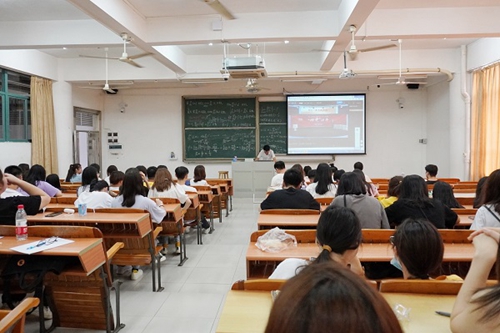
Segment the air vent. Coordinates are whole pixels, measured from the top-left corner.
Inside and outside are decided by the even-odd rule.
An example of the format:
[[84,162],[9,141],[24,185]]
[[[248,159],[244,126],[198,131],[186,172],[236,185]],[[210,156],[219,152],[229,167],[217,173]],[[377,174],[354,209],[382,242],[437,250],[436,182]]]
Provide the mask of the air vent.
[[93,127],[93,115],[92,113],[82,112],[77,111],[75,114],[75,121],[77,126],[80,126]]

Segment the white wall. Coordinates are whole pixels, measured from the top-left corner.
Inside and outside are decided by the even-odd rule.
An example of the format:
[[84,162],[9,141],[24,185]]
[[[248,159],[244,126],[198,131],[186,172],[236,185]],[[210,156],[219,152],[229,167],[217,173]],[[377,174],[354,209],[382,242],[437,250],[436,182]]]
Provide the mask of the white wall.
[[1,163],[0,167],[3,171],[7,166],[12,165],[17,165],[21,163],[27,163],[31,165],[31,143],[11,142],[1,142],[0,145],[1,159]]

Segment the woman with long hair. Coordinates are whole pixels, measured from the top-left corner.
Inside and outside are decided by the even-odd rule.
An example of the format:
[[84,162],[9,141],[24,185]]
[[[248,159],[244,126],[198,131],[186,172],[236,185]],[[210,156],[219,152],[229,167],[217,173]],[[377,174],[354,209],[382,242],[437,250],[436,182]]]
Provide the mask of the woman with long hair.
[[207,181],[205,180],[206,176],[205,166],[201,165],[197,165],[194,170],[194,178],[192,178],[189,185],[192,186],[207,186],[209,185]]
[[383,207],[376,198],[367,195],[367,190],[365,185],[362,181],[360,177],[353,172],[346,172],[341,177],[337,190],[336,196],[332,203],[333,206],[346,207],[352,209],[358,218],[362,228],[375,229],[388,229],[389,225],[386,214]]
[[82,185],[78,188],[77,192],[77,196],[80,196],[84,191],[90,192],[92,191],[94,186],[98,181],[98,174],[97,170],[93,167],[92,166],[88,166],[83,170],[82,175]]
[[[166,212],[163,202],[157,198],[155,201],[143,196],[143,180],[137,168],[130,168],[125,174],[122,186],[121,194],[113,200],[111,207],[137,208],[147,210],[150,214],[152,222],[157,224],[161,223],[165,216]],[[137,265],[132,268],[131,280],[137,280],[143,275],[143,271]],[[165,260],[162,256],[161,260]]]
[[393,204],[385,209],[391,226],[399,226],[406,218],[421,219],[429,221],[438,229],[449,228],[453,228],[455,224],[459,221],[457,214],[437,200],[429,198],[427,185],[424,179],[418,175],[407,175],[403,180],[400,186],[400,192],[398,200]]
[[[46,182],[46,173],[45,169],[40,165],[36,164],[31,167],[25,180],[27,182],[41,189],[51,197],[57,197],[62,196],[62,192],[58,189]],[[24,194],[29,195],[21,189],[20,192]]]
[[401,269],[405,279],[429,279],[430,273],[434,272],[441,264],[444,252],[444,246],[442,238],[439,232],[433,224],[425,220],[411,219],[406,219],[396,230],[390,240],[392,245],[395,256],[395,266]]
[[434,185],[432,193],[433,198],[440,201],[449,208],[464,208],[457,200],[454,195],[453,190],[450,184],[441,181],[437,181]]
[[[322,212],[318,221],[316,235],[317,243],[320,248],[320,253],[312,263],[315,264],[327,261],[334,261],[353,271],[358,275],[364,276],[364,272],[357,255],[358,248],[361,243],[361,227],[358,219],[352,210],[342,207],[329,206],[326,210]],[[293,258],[289,258],[280,263],[269,279],[287,279],[294,276],[309,263],[309,261]]]
[[67,174],[65,181],[68,182],[74,183],[81,182],[82,180],[82,167],[80,163],[75,163],[70,165]]
[[402,333],[402,329],[393,311],[383,296],[365,281],[351,272],[340,264],[329,261],[307,267],[297,275],[285,283],[274,302],[267,324],[265,333],[314,333],[337,332],[362,333]]
[[389,180],[387,197],[386,198],[378,197],[377,197],[383,207],[386,208],[393,204],[394,202],[398,200],[398,198],[400,190],[400,185],[404,177],[400,176],[394,176]]
[[317,167],[313,183],[309,184],[306,189],[314,198],[323,197],[334,197],[337,189],[333,181],[331,169],[329,165],[325,163],[320,163]]
[[109,193],[109,185],[105,180],[100,180],[95,183],[92,187],[93,188],[82,192],[74,203],[75,207],[77,207],[81,204],[86,204],[88,208],[92,209],[103,208],[107,208],[111,207],[112,202],[113,198]]
[[486,227],[500,227],[500,169],[497,169],[490,174],[483,189],[483,198],[484,204],[480,207],[476,213],[475,217],[470,229],[480,229]]
[[483,190],[485,185],[488,178],[489,177],[482,177],[478,182],[476,187],[475,196],[473,203],[473,208],[480,208],[483,203],[484,199],[484,192]]

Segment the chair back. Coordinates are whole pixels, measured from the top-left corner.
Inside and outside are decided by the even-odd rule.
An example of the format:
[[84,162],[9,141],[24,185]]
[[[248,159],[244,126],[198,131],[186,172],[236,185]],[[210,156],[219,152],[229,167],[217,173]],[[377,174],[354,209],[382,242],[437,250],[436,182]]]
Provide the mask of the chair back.
[[457,295],[464,281],[454,281],[432,280],[404,280],[400,279],[396,280],[389,279],[391,280],[382,280],[380,286],[380,292],[385,293],[404,293],[427,294],[456,295]]
[[284,285],[287,280],[281,279],[255,279],[253,280],[240,280],[233,283],[231,290],[247,290],[262,291],[266,291],[279,290]]
[[457,201],[463,206],[469,205],[473,205],[475,197],[456,197]]
[[475,231],[473,230],[461,229],[439,229],[439,232],[441,235],[444,243],[470,243],[470,240],[468,240],[469,235],[473,232]]
[[319,215],[320,211],[319,210],[305,209],[266,209],[268,210],[263,210],[259,213],[262,214],[269,214],[288,215]]
[[332,197],[323,197],[319,198],[315,198],[315,199],[320,205],[327,206],[331,204],[334,198]]
[[96,212],[97,213],[125,213],[123,214],[130,213],[148,213],[148,211],[143,209],[135,208],[119,207],[121,208],[97,208],[92,210]]
[[391,236],[394,234],[395,230],[391,229],[362,229],[362,242],[365,243],[389,243],[390,239],[390,235]]
[[458,178],[438,178],[439,181],[445,182],[451,184],[456,184],[460,183],[460,179]]
[[180,202],[177,198],[173,198],[159,197],[160,198],[151,198],[154,202],[157,199],[159,199],[161,201],[165,204],[180,204]]
[[74,205],[75,200],[76,202],[76,197],[57,197],[57,203],[64,204],[69,204]]
[[[283,230],[288,234],[290,234],[295,236],[297,241],[297,243],[314,243],[316,240],[316,230]],[[263,235],[270,230],[260,230],[252,233],[250,239],[251,242],[256,242],[258,238],[259,237]]]
[[452,212],[453,211],[458,215],[470,215],[474,216],[477,212],[478,209],[476,208],[452,208]]

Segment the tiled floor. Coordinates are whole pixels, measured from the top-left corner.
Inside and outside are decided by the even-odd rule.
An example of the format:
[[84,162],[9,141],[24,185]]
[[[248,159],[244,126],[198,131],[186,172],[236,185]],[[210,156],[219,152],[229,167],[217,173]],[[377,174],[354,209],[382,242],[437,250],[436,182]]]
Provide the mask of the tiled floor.
[[[122,322],[127,325],[120,332],[127,333],[155,332],[184,333],[208,333],[215,332],[224,303],[225,297],[233,282],[246,277],[245,255],[251,233],[257,229],[258,205],[252,204],[251,199],[233,199],[233,210],[228,217],[223,216],[223,223],[219,223],[217,218],[214,222],[216,230],[210,235],[203,235],[203,245],[197,245],[195,230],[187,235],[187,253],[188,259],[182,267],[177,266],[178,256],[169,255],[167,261],[162,263],[162,284],[165,288],[164,292],[155,293],[151,292],[151,270],[146,269],[142,278],[138,281],[125,280],[121,289],[121,308]],[[31,314],[27,320],[27,332],[38,332],[38,318]],[[55,332],[98,332],[91,330],[84,330],[57,328]]]

